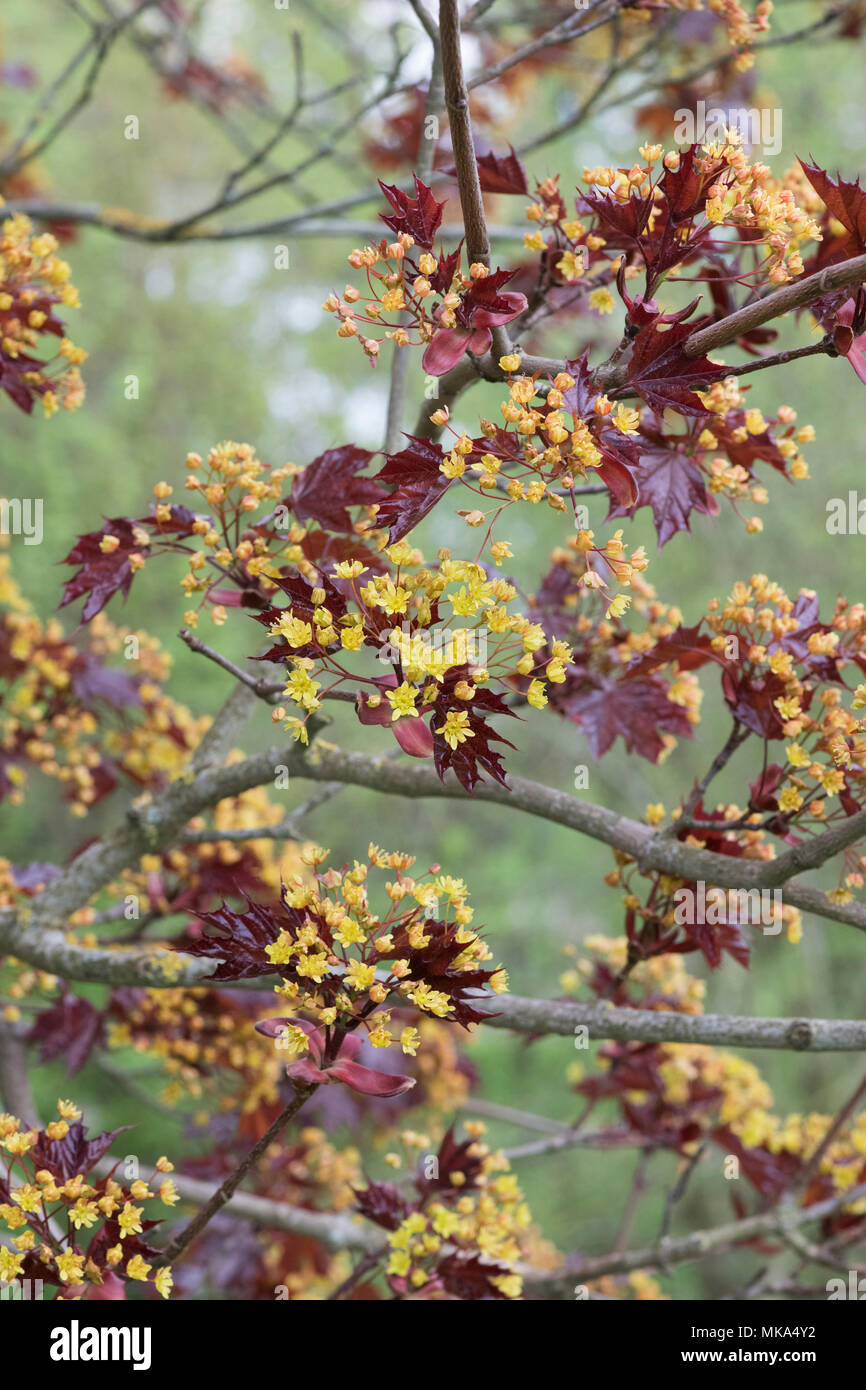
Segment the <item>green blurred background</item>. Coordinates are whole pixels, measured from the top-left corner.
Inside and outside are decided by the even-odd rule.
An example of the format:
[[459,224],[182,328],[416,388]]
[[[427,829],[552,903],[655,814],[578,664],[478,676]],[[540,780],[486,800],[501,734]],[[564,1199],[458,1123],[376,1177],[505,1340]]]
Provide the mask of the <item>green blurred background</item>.
[[[0,401],[0,494],[45,498],[45,543],[27,548],[13,537],[15,574],[43,617],[56,607],[65,571],[55,568],[77,533],[95,529],[101,516],[141,515],[157,479],[167,479],[183,502],[184,455],[224,439],[250,441],[268,463],[306,463],[324,448],[352,441],[375,449],[382,443],[388,387],[388,350],[374,373],[354,344],[338,343],[320,302],[350,273],[344,259],[359,236],[290,239],[291,269],[272,268],[279,236],[185,246],[148,246],[86,227],[66,250],[83,306],[68,315],[70,335],[87,349],[85,407],[43,423]],[[621,934],[619,898],[602,884],[610,852],[563,829],[486,804],[395,800],[352,788],[310,817],[310,831],[342,861],[365,849],[371,827],[379,844],[406,849],[466,879],[489,940],[518,994],[556,995],[566,947],[595,932]],[[826,535],[825,502],[861,485],[863,389],[846,362],[812,359],[760,377],[750,399],[768,414],[786,402],[817,429],[809,481],[790,487],[772,475],[762,536],[750,537],[726,505],[716,520],[699,517],[658,556],[645,511],[627,532],[653,556],[647,578],[693,622],[713,594],[726,595],[737,578],[761,569],[790,589],[815,587],[826,617],[838,592],[861,600],[864,539]],[[217,123],[186,101],[170,100],[138,51],[120,41],[99,78],[94,99],[39,165],[49,195],[174,217],[206,204],[239,158]],[[333,25],[378,69],[388,60],[384,29],[399,17],[419,75],[427,44],[405,3],[300,3],[277,12],[270,0],[208,0],[201,40],[215,62],[242,53],[282,109],[289,103],[290,29],[301,31],[311,84],[337,81],[349,68]],[[751,104],[782,108],[784,169],[798,153],[853,178],[866,164],[866,134],[860,102],[863,48],[852,41],[767,52]],[[750,973],[728,960],[708,981],[706,1009],[747,1013],[859,1017],[862,942],[850,927],[807,918],[802,943],[757,938]],[[551,717],[528,718],[509,768],[570,791],[575,764],[591,764],[588,796],[637,817],[651,801],[671,807],[724,741],[728,722],[709,677],[701,726],[660,768],[625,754],[619,745],[595,766],[577,727]],[[521,1163],[520,1174],[541,1229],[563,1249],[600,1253],[611,1247],[635,1156],[576,1151]],[[529,1045],[488,1029],[469,1045],[488,1098],[567,1121],[579,1105],[564,1079],[575,1053],[567,1037]],[[125,613],[114,603],[108,612],[156,633],[175,655],[171,692],[200,711],[219,707],[229,680],[175,640],[185,604],[177,584],[183,568],[164,558],[135,583]],[[64,857],[85,834],[96,834],[124,812],[116,796],[83,823],[70,818],[50,787],[35,784],[23,812],[4,811],[0,851],[14,862]],[[42,83],[51,80],[83,37],[81,21],[61,1],[4,0],[0,22],[1,60],[31,64]],[[775,1093],[777,1109],[831,1111],[854,1086],[860,1063],[855,1055],[803,1057],[752,1053]],[[638,143],[628,102],[526,159],[531,177],[560,172],[567,197],[586,163],[631,163]],[[484,131],[497,148],[527,139],[580,99],[604,51],[579,49],[524,94],[526,104]],[[343,164],[307,174],[301,190],[278,190],[245,209],[250,217],[278,216],[373,185],[356,152],[377,127],[370,120],[346,134]],[[554,516],[541,507],[504,528],[518,558],[514,570],[530,587],[564,532]],[[674,1233],[731,1215],[720,1152],[706,1157],[676,1217]],[[716,1297],[742,1279],[752,1260],[729,1255],[661,1278],[673,1297]],[[72,1084],[95,1124],[127,1121],[130,1101],[93,1072]],[[649,1195],[631,1239],[653,1239],[675,1161],[659,1154],[649,1166]],[[460,402],[454,423],[472,428],[478,414],[498,415],[499,388],[481,388]],[[17,131],[38,93],[0,85],[0,121]],[[331,737],[349,747],[380,748],[379,735],[339,710]],[[737,799],[756,770],[748,747],[718,780],[719,797]],[[148,1151],[179,1154],[178,1125],[155,1113],[146,1119]],[[236,658],[253,651],[254,633],[236,620],[214,636]],[[59,1062],[37,1073],[38,1093],[47,1102],[71,1090]],[[581,342],[581,325],[568,322],[548,336],[543,349],[573,353]],[[777,5],[777,27],[791,30],[819,12],[815,4]],[[494,221],[522,227],[522,200],[499,198],[490,206]],[[458,523],[439,511],[433,544],[459,544]],[[285,140],[279,163],[295,162],[314,136]],[[809,325],[784,324],[780,345],[808,341]],[[248,750],[272,732],[264,711],[249,732]],[[123,121],[131,113],[140,117],[140,140],[123,139]],[[518,242],[493,247],[500,264],[522,254]],[[495,1141],[517,1143],[521,1131],[493,1123]],[[139,376],[140,399],[124,399],[124,377]],[[304,799],[310,784],[285,792],[287,809]],[[424,378],[415,354],[411,382],[420,399]],[[590,498],[592,525],[603,520],[604,502]],[[351,216],[373,217],[374,201]],[[706,974],[694,955],[687,968]]]

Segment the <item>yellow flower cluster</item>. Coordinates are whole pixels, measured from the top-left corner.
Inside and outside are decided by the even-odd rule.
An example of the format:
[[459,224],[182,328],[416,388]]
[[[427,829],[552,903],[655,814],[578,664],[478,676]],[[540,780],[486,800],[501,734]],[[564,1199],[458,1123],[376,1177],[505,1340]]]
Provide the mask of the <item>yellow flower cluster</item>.
[[[9,683],[0,718],[0,746],[11,805],[23,804],[29,766],[61,783],[72,814],[82,818],[105,790],[102,779],[105,754],[136,781],[157,785],[178,775],[208,724],[171,699],[161,688],[171,664],[157,640],[140,631],[112,624],[102,612],[88,627],[88,658],[107,666],[108,660],[135,652],[134,675],[143,678],[137,688],[137,700],[130,699],[124,723],[101,728],[98,708],[76,692],[76,675],[82,660],[80,649],[67,639],[57,618],[42,622],[22,597],[9,569],[8,556],[0,554],[0,630],[8,641]],[[124,689],[124,678],[118,674],[120,690]]]
[[[123,1248],[126,1239],[143,1233],[143,1202],[159,1200],[164,1207],[171,1208],[181,1199],[171,1178],[164,1175],[155,1193],[145,1181],[136,1179],[127,1187],[111,1177],[88,1183],[85,1172],[62,1178],[60,1160],[52,1159],[52,1146],[64,1140],[72,1126],[81,1120],[81,1111],[70,1100],[57,1101],[58,1118],[41,1131],[25,1129],[14,1115],[0,1114],[0,1146],[9,1156],[9,1201],[0,1204],[0,1217],[11,1235],[7,1244],[0,1245],[0,1282],[26,1277],[27,1262],[32,1256],[60,1287],[102,1284],[107,1273],[147,1283],[154,1268],[138,1253],[131,1254]],[[118,1224],[116,1242],[93,1258],[79,1243],[80,1232],[91,1249],[98,1225],[110,1219]],[[164,1298],[168,1298],[173,1284],[169,1266],[159,1268],[150,1280]],[[163,1156],[155,1165],[158,1174],[169,1174],[174,1166]],[[16,1169],[22,1169],[27,1181],[17,1182]],[[35,1166],[40,1157],[44,1166]]]
[[[317,869],[313,884],[296,877],[285,885],[282,900],[292,916],[276,941],[264,948],[269,961],[285,975],[275,992],[324,1027],[361,1025],[374,1047],[400,1046],[405,1054],[415,1056],[421,1038],[416,1026],[404,1026],[396,1036],[391,1030],[392,1011],[381,1008],[392,993],[434,1018],[461,1017],[461,976],[474,974],[492,956],[487,946],[469,927],[473,914],[465,883],[433,868],[417,878],[409,873],[415,858],[404,853],[385,853],[371,843],[367,862],[318,872],[329,852],[316,846],[303,850],[302,858]],[[384,915],[375,914],[369,905],[367,881],[370,866],[395,873],[384,889],[391,903]],[[307,1034],[299,1027],[286,1029],[281,1044],[293,1053],[304,1053],[309,1046]],[[435,938],[449,958],[431,976],[423,952]],[[505,991],[505,971],[493,971],[489,988]]]
[[[729,131],[727,144],[705,144],[694,166],[698,172],[713,176],[704,207],[705,224],[748,232],[751,245],[765,247],[766,255],[759,272],[770,285],[783,284],[803,271],[801,248],[805,242],[821,240],[821,232],[811,207],[812,199],[797,200],[794,189],[795,174],[779,180],[764,163],[751,163],[734,131]],[[634,197],[654,197],[660,205],[663,196],[655,167],[660,162],[660,173],[679,169],[681,156],[677,149],[664,153],[660,145],[640,147],[645,164],[625,169],[606,167],[584,168],[583,181],[594,189],[604,189],[608,197],[623,203]]]
[[[430,1281],[436,1266],[451,1251],[470,1249],[492,1261],[510,1268],[521,1258],[521,1242],[531,1222],[530,1212],[516,1178],[502,1152],[491,1152],[486,1144],[476,1141],[468,1150],[468,1157],[480,1160],[480,1170],[471,1189],[461,1195],[451,1190],[426,1202],[422,1208],[411,1212],[388,1237],[390,1252],[386,1269],[387,1274],[405,1281],[411,1291],[423,1290]],[[522,1278],[518,1273],[491,1273],[489,1281],[507,1299],[520,1299],[522,1291]],[[474,1125],[474,1131],[483,1131],[483,1125]],[[452,1175],[456,1186],[461,1173]]]
[[[78,293],[70,279],[70,266],[56,255],[58,241],[48,232],[35,236],[29,218],[17,213],[4,221],[0,230],[0,360],[4,367],[4,386],[14,403],[29,412],[35,397],[40,397],[46,418],[62,407],[72,411],[84,400],[84,387],[78,368],[88,355],[65,335],[55,312],[55,306],[78,307]],[[28,362],[43,343],[60,340],[48,363]]]

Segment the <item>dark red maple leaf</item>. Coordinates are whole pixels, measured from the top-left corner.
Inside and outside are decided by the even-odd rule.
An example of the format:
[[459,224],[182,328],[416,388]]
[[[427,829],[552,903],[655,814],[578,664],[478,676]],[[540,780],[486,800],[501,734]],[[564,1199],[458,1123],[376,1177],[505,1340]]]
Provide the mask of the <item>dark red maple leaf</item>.
[[704,211],[706,201],[705,190],[715,177],[715,168],[706,169],[702,172],[695,168],[696,157],[700,155],[702,147],[699,143],[679,151],[679,161],[675,170],[671,170],[666,167],[659,185],[667,205],[669,215],[677,224],[687,220]]
[[463,241],[462,238],[457,248],[451,253],[447,255],[440,253],[436,269],[431,275],[427,277],[434,292],[443,295],[451,289],[453,278],[460,264]]
[[738,673],[729,666],[723,673],[722,686],[725,702],[737,720],[763,739],[779,739],[784,737],[784,724],[775,706],[775,701],[786,696],[786,681],[772,672],[757,675],[746,672]]
[[614,249],[621,250],[637,249],[646,230],[654,203],[653,196],[641,197],[633,192],[622,202],[605,191],[594,187],[579,198],[579,208],[587,213],[594,214],[608,245]]
[[377,525],[388,529],[390,545],[397,542],[415,528],[432,509],[448,489],[452,481],[439,470],[444,454],[439,444],[431,440],[408,436],[409,446],[396,454],[387,456],[385,466],[375,477],[374,482],[394,486],[394,491],[378,506]]
[[702,474],[683,446],[660,435],[658,443],[640,443],[639,457],[634,467],[634,481],[637,486],[637,500],[627,507],[618,502],[611,506],[608,519],[627,515],[632,518],[636,511],[644,507],[651,507],[660,550],[679,530],[690,530],[690,517],[693,512],[716,516],[719,505],[706,487]]
[[[525,296],[511,292],[499,293],[514,278],[516,271],[497,269],[480,278],[474,279],[455,310],[455,314],[458,324],[467,327],[482,325],[488,327],[500,321],[508,321],[506,315],[513,318],[515,308],[526,308]],[[522,305],[517,305],[518,300],[525,301]]]
[[419,1168],[415,1178],[415,1186],[423,1198],[436,1191],[457,1190],[462,1192],[476,1188],[483,1169],[482,1158],[477,1152],[477,1143],[471,1138],[459,1143],[455,1140],[453,1123],[443,1137],[436,1155],[436,1163],[431,1176],[426,1176],[426,1170]]
[[[135,528],[151,531],[156,536],[178,539],[191,535],[196,521],[203,518],[185,506],[172,505],[163,520],[157,517],[155,508],[146,516],[137,520],[122,517],[107,519],[102,529],[79,536],[76,544],[61,563],[82,566],[64,586],[61,608],[81,597],[85,597],[81,621],[86,624],[100,611],[114,594],[120,592],[126,600],[133,574],[129,556],[144,549],[134,537]],[[114,550],[104,551],[99,546],[106,537],[112,537],[120,543]],[[167,552],[176,548],[171,539],[167,539],[162,549]],[[154,554],[153,547],[144,553]]]
[[838,248],[840,258],[846,259],[866,252],[866,191],[860,185],[859,178],[853,183],[838,176],[835,180],[824,170],[801,159],[800,163],[808,180],[826,206],[829,214],[845,227],[848,233],[848,238],[840,241]]
[[711,969],[719,969],[725,951],[744,968],[749,968],[750,948],[748,940],[740,925],[734,922],[721,923],[700,923],[684,926],[685,942],[670,948],[673,953],[686,953],[697,950],[701,952]]
[[357,560],[376,573],[385,573],[387,569],[387,562],[380,553],[371,550],[354,537],[345,536],[341,534],[334,535],[319,529],[307,532],[299,544],[304,555],[319,571],[323,576],[331,578],[334,565],[344,562]]
[[[422,360],[423,369],[437,378],[456,365],[467,351],[481,355],[490,349],[492,341],[491,328],[506,324],[519,316],[527,308],[528,300],[522,292],[512,291],[500,293],[501,288],[513,278],[516,272],[498,269],[486,276],[473,280],[469,289],[461,296],[459,305],[454,309],[455,327],[439,328],[425,350]],[[441,316],[441,307],[434,311],[434,318]]]
[[689,306],[676,315],[668,316],[670,323],[654,321],[640,331],[636,337],[628,364],[628,382],[652,409],[661,414],[668,407],[683,415],[705,415],[709,413],[696,393],[696,388],[702,388],[723,377],[729,369],[712,363],[705,357],[687,357],[682,347],[695,329],[681,319],[693,309]]
[[172,948],[195,956],[211,958],[221,962],[208,979],[223,981],[251,978],[274,973],[275,967],[264,949],[277,940],[288,919],[298,918],[297,925],[301,926],[302,916],[280,904],[277,908],[247,901],[246,910],[239,912],[225,903],[214,912],[198,914],[206,929],[197,936],[187,933],[173,944]]
[[[85,600],[81,621],[86,624],[100,611],[115,593],[120,592],[126,599],[132,580],[132,571],[129,557],[138,547],[133,537],[134,523],[128,518],[107,519],[103,529],[78,536],[77,542],[62,563],[82,566],[79,570],[64,586],[61,608],[83,596]],[[100,543],[106,536],[115,537],[119,543],[116,549],[108,553],[100,550]]]
[[86,1137],[86,1128],[80,1120],[69,1125],[66,1135],[59,1139],[49,1139],[44,1131],[40,1131],[29,1155],[38,1169],[45,1168],[62,1183],[80,1174],[85,1177],[106,1152],[119,1134],[133,1128],[128,1125],[121,1126],[109,1132],[104,1132],[91,1140]]
[[[442,681],[433,706],[430,727],[434,737],[433,753],[437,773],[442,780],[448,768],[453,770],[464,789],[471,793],[482,778],[482,770],[487,772],[494,780],[507,787],[504,769],[499,752],[489,747],[492,741],[514,748],[513,744],[492,729],[485,718],[484,714],[503,714],[516,717],[501,696],[477,686],[471,700],[461,700],[453,693],[458,682],[473,680],[470,669],[466,664],[449,669]],[[440,731],[445,725],[449,711],[464,712],[467,716],[466,730],[472,735],[452,748]]]
[[366,465],[373,456],[371,451],[348,444],[325,452],[312,461],[293,481],[290,504],[298,521],[316,520],[324,530],[352,534],[352,521],[346,507],[373,504],[381,499],[381,489],[371,479],[356,477],[358,470]]
[[507,1300],[507,1295],[491,1282],[492,1278],[504,1277],[512,1273],[510,1267],[479,1255],[458,1251],[442,1260],[436,1265],[436,1272],[445,1290],[459,1300],[474,1301]]
[[724,666],[724,659],[713,650],[711,636],[700,632],[701,621],[689,628],[681,625],[668,635],[663,637],[647,652],[631,663],[626,670],[625,679],[646,675],[664,665],[675,662],[681,671],[698,669],[709,661],[715,661]]
[[802,1156],[783,1150],[773,1154],[765,1145],[746,1146],[738,1135],[728,1126],[720,1126],[712,1130],[711,1136],[714,1142],[720,1146],[725,1153],[735,1156],[739,1161],[741,1171],[747,1179],[763,1196],[771,1198],[779,1196],[795,1179],[803,1164]]
[[74,660],[70,669],[71,685],[77,699],[85,706],[100,701],[117,709],[140,706],[142,702],[139,692],[140,678],[115,668],[106,667],[92,654],[81,654]]
[[455,1021],[465,1027],[488,1016],[472,1007],[472,997],[485,987],[495,971],[480,969],[456,969],[454,963],[466,950],[465,941],[461,940],[461,929],[458,924],[444,921],[424,920],[423,929],[427,944],[420,947],[414,946],[410,938],[410,928],[405,922],[392,931],[393,947],[388,953],[388,958],[406,959],[410,971],[402,978],[413,983],[426,983],[430,988],[446,995],[454,1006],[447,1016],[449,1021]]
[[683,708],[667,698],[667,685],[660,677],[648,676],[631,679],[594,676],[588,681],[583,677],[567,681],[550,693],[551,708],[576,722],[583,730],[594,758],[600,758],[607,752],[618,736],[622,737],[627,750],[655,762],[666,747],[661,733],[669,733],[678,738],[692,737],[692,727]]
[[[269,650],[256,659],[265,660],[286,664],[290,656],[317,656],[339,644],[339,637],[324,646],[319,642],[314,617],[317,605],[312,602],[313,588],[301,575],[293,577],[281,576],[274,581],[289,600],[288,606],[295,617],[309,624],[312,634],[311,641],[303,646],[291,647],[281,635]],[[327,574],[321,573],[316,582],[317,587],[324,589],[326,606],[337,622],[347,611],[346,600]],[[287,610],[275,605],[253,613],[253,618],[269,630]]]
[[396,1231],[409,1211],[409,1205],[405,1198],[393,1184],[382,1182],[372,1182],[365,1190],[354,1189],[357,1210],[369,1220],[389,1231]]
[[413,174],[416,196],[412,197],[395,186],[389,186],[379,180],[380,187],[394,210],[394,215],[379,214],[382,221],[396,234],[407,233],[413,237],[416,244],[426,250],[430,250],[439,227],[446,202],[438,202],[434,197],[430,188],[419,179],[417,174]]
[[[498,156],[491,151],[483,155],[476,155],[480,184],[483,191],[495,193],[528,195],[529,187],[525,168],[515,153],[513,146],[509,145],[509,156]],[[457,170],[452,166],[448,172],[454,176]]]
[[40,1043],[40,1060],[45,1063],[61,1055],[65,1057],[68,1075],[72,1076],[84,1065],[92,1050],[102,1039],[104,1029],[103,1016],[85,999],[74,994],[64,985],[61,995],[50,1007],[38,1014],[27,1036],[29,1041]]

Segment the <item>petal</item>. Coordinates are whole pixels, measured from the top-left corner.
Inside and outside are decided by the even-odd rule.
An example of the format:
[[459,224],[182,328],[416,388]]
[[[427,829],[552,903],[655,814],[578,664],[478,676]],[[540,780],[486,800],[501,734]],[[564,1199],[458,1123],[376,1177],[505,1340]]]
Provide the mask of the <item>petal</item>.
[[[373,707],[369,704],[370,697],[366,692],[360,690],[356,696],[355,707],[357,716],[360,722],[365,725],[374,725],[391,726],[393,711],[389,702],[380,695],[380,705]],[[396,676],[389,676],[377,683],[383,691],[388,688],[396,688],[397,682]]]
[[355,1031],[346,1035],[339,1049],[338,1059],[350,1060],[355,1058],[361,1050],[363,1043],[363,1034],[359,1031]]
[[281,1035],[285,1027],[296,1024],[296,1019],[288,1017],[274,1017],[258,1021],[254,1026],[255,1030],[268,1037],[277,1037]]
[[866,383],[866,347],[866,332],[855,338],[848,354],[848,359],[857,376],[862,382]]
[[488,327],[476,325],[473,329],[472,333],[467,345],[469,351],[477,355],[481,355],[489,350],[492,342],[492,336]]
[[225,607],[241,607],[243,603],[243,593],[236,589],[232,589],[212,588],[208,594],[208,599]]
[[302,1058],[288,1065],[285,1071],[289,1077],[307,1084],[327,1084],[331,1079],[330,1073],[319,1069],[310,1058]]
[[489,327],[502,325],[511,321],[527,308],[528,302],[524,294],[514,291],[506,291],[496,297],[501,301],[505,301],[507,307],[502,310],[494,310],[481,307],[475,310],[473,317],[473,323],[479,327]]
[[403,1093],[415,1085],[415,1079],[407,1076],[379,1072],[350,1060],[339,1059],[330,1069],[329,1074],[331,1079],[340,1081],[359,1093],[381,1097],[392,1097]]
[[633,473],[621,462],[608,453],[601,465],[595,471],[600,479],[609,489],[616,501],[625,507],[633,506],[637,500],[638,492]]
[[391,725],[394,735],[403,751],[412,757],[432,757],[434,750],[434,742],[432,733],[426,723],[420,718],[415,719],[401,719]]
[[422,368],[430,375],[437,377],[442,375],[456,365],[465,353],[471,335],[468,329],[461,328],[439,330],[427,347],[422,358]]

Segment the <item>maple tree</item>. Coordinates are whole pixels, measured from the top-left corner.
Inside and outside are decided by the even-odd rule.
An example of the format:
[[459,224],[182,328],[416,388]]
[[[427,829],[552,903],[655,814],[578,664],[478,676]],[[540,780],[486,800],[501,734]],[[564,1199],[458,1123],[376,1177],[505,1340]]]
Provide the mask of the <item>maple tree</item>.
[[[836,1114],[779,1114],[759,1067],[729,1048],[862,1052],[866,1026],[861,1020],[742,1018],[703,1012],[717,972],[749,967],[761,931],[796,949],[806,915],[866,930],[866,605],[852,598],[819,599],[806,572],[795,594],[767,574],[720,575],[720,594],[701,613],[685,595],[658,596],[646,547],[628,540],[636,514],[649,507],[659,547],[689,545],[692,521],[731,513],[753,537],[770,494],[806,479],[813,430],[773,393],[788,361],[822,355],[852,394],[866,378],[866,190],[804,157],[774,172],[731,131],[723,143],[640,138],[632,165],[587,167],[572,190],[508,130],[485,152],[472,123],[496,124],[489,88],[543,80],[581,38],[610,25],[622,71],[666,34],[683,60],[696,44],[678,4],[538,5],[516,26],[482,22],[495,5],[410,4],[430,59],[430,81],[385,89],[398,102],[361,133],[379,217],[363,244],[341,250],[350,282],[324,300],[340,353],[361,349],[389,401],[387,440],[362,448],[348,418],[338,444],[273,466],[249,442],[219,441],[203,456],[185,447],[132,516],[103,516],[68,542],[57,614],[37,615],[14,577],[14,535],[0,554],[0,797],[21,815],[41,778],[54,779],[75,818],[112,798],[115,828],[82,838],[69,860],[0,861],[0,1090],[0,1281],[39,1280],[59,1299],[206,1298],[228,1278],[243,1299],[499,1301],[550,1298],[663,1299],[670,1267],[696,1257],[694,1241],[667,1229],[699,1159],[714,1147],[743,1173],[699,1253],[792,1251],[792,1268],[847,1268],[866,1237],[866,1080]],[[612,852],[595,876],[616,898],[620,933],[572,942],[556,999],[513,995],[496,937],[496,902],[471,905],[468,885],[445,866],[359,838],[351,861],[337,862],[305,832],[303,818],[354,784],[384,796],[492,803],[574,830]],[[288,117],[229,175],[219,200],[175,222],[67,201],[40,188],[33,160],[75,117],[75,101],[42,138],[4,131],[0,189],[9,205],[0,240],[0,382],[7,410],[50,417],[83,404],[87,354],[66,335],[69,312],[88,325],[59,247],[86,227],[160,243],[262,233],[220,218],[280,180],[265,171]],[[635,1151],[639,1164],[626,1213],[644,1192],[646,1158],[662,1154],[675,1183],[655,1247],[629,1247],[630,1216],[610,1253],[560,1252],[533,1220],[516,1172],[520,1157],[580,1145]],[[37,1114],[26,1070],[64,1058],[71,1082],[128,1049],[151,1058],[165,1106],[191,1100],[217,1139],[194,1158],[152,1154],[132,1178],[109,1152],[122,1129],[89,1138],[77,1100],[59,1099],[56,1119]],[[719,698],[730,734],[676,801],[626,818],[593,798],[519,777],[509,761],[556,721],[586,743],[594,767],[617,744],[652,768],[697,734],[704,693]],[[581,1100],[574,1122],[508,1153],[485,1140],[485,1106],[463,1042],[485,1027],[599,1042],[563,1083]],[[222,119],[237,106],[268,113],[268,88],[252,69],[213,65],[195,53],[196,18],[172,0],[146,0],[91,25],[94,62],[123,37],[138,39],[168,92]],[[147,590],[155,559],[180,574],[179,638],[226,688],[213,720],[173,697],[168,652],[122,622],[126,597]],[[773,8],[727,0],[703,11],[712,82],[745,81]],[[515,577],[509,525],[523,534],[549,511],[560,539],[550,555],[534,547],[532,591]],[[859,37],[861,12],[848,6],[784,38]],[[668,80],[663,106],[638,115],[647,127],[694,98],[702,71]],[[364,751],[343,751],[328,739],[331,701],[352,709]],[[279,775],[320,787],[287,817],[270,791]],[[481,417],[463,398],[482,383],[500,395],[497,419]],[[415,423],[407,420],[409,363],[427,376]],[[801,345],[774,351],[781,317],[792,314],[802,340]],[[219,644],[223,627],[241,634],[249,655],[240,665]],[[499,246],[490,199],[522,227]],[[719,800],[713,781],[736,763],[739,798]],[[168,65],[168,35],[185,36],[183,67]],[[571,345],[561,357],[541,356],[549,332]],[[0,82],[26,85],[26,69],[5,65]],[[830,866],[833,886],[803,878]]]

